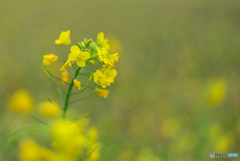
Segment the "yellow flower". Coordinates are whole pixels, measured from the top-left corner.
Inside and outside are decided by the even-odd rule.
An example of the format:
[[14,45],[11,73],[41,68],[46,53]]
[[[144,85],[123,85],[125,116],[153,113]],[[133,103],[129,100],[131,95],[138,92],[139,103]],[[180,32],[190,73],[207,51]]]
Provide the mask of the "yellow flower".
[[61,67],[60,71],[62,71],[69,67],[72,67],[72,65],[70,61],[71,60],[67,60],[67,62]]
[[66,70],[64,70],[61,75],[62,76],[62,80],[65,82],[68,82],[69,80],[70,73]]
[[52,62],[57,61],[58,58],[59,57],[53,54],[48,54],[50,55],[45,55],[43,56],[44,60],[43,58],[43,63],[46,65],[50,65]]
[[[77,123],[65,120],[60,120],[53,123],[52,127],[52,131],[54,147],[57,152],[66,154],[70,157],[75,157],[77,152],[79,152],[87,143],[87,138],[81,132],[81,130]],[[75,160],[74,158],[71,160]]]
[[75,79],[73,81],[75,86],[80,90],[81,88],[81,82],[80,82]]
[[24,89],[20,89],[16,91],[13,95],[10,101],[10,109],[14,111],[15,112],[22,113],[26,113],[32,110],[34,106],[34,102],[32,98],[28,92],[28,91]]
[[97,47],[98,56],[101,62],[102,62],[107,65],[114,67],[114,63],[117,62],[118,62],[118,53],[117,53],[110,55],[109,56],[108,51],[104,48],[103,48],[100,50],[97,46],[96,49]]
[[[100,157],[99,148],[98,146],[89,156],[89,157],[84,160],[86,161],[98,161]],[[91,152],[90,150],[89,153]]]
[[226,92],[227,88],[227,85],[225,81],[223,80],[218,80],[211,86],[210,91],[210,95],[209,104],[213,106],[218,106],[222,104],[225,99]]
[[105,33],[102,32],[98,33],[97,40],[97,42],[99,46],[104,48],[108,50],[110,49],[110,47],[108,43],[108,39],[104,39],[104,34]]
[[100,69],[102,70],[98,69],[95,73],[93,73],[94,82],[100,85],[104,88],[106,88],[106,86],[110,86],[111,83],[114,83],[114,78],[116,77],[117,73],[118,72],[114,69],[108,68],[106,69]]
[[61,112],[61,109],[58,107],[49,102],[44,102],[40,104],[39,107],[40,114],[46,117],[54,117],[58,116]]
[[37,160],[39,159],[39,155],[40,149],[36,143],[31,139],[26,139],[28,140],[24,140],[20,142],[19,151],[20,159],[23,161],[30,161]]
[[84,67],[86,65],[85,61],[89,59],[91,56],[89,52],[84,52],[80,50],[78,46],[74,45],[71,47],[71,52],[68,57],[69,60],[72,61],[76,61],[77,65],[80,67]]
[[109,94],[109,90],[101,89],[96,88],[95,90],[98,95],[102,97],[107,98],[108,94]]
[[71,44],[70,35],[70,30],[65,31],[61,32],[61,35],[60,33],[59,39],[55,40],[56,45],[57,44],[61,44],[70,45]]

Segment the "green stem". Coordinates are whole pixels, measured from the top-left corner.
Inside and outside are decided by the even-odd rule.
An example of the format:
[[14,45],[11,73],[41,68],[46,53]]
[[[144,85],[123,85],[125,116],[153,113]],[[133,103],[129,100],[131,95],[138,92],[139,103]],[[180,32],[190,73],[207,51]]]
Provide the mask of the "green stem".
[[69,104],[71,104],[82,100],[92,95],[95,91],[94,89],[90,94],[82,98],[76,100],[68,103]]
[[38,121],[48,126],[50,126],[50,125],[39,119],[32,113],[30,112],[31,115]]
[[52,74],[47,68],[45,65],[44,67],[50,76],[51,76],[69,85],[69,83],[64,81],[61,79]]
[[62,117],[65,118],[67,109],[68,109],[69,99],[72,88],[74,84],[74,81],[73,80],[77,78],[75,77],[77,77],[79,72],[81,68],[80,66],[76,71],[70,85],[69,86],[68,90],[66,94],[64,106],[63,110],[63,114]]

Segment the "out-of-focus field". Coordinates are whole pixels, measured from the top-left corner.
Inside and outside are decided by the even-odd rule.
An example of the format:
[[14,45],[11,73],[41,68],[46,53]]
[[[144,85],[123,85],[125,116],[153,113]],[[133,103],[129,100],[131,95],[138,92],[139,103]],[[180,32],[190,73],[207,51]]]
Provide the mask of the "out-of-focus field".
[[[16,160],[18,139],[5,138],[14,126],[19,126],[18,119],[38,123],[29,116],[20,116],[13,114],[7,109],[9,98],[15,90],[21,87],[29,90],[36,103],[47,100],[47,96],[58,101],[57,89],[44,75],[41,69],[43,55],[51,53],[59,55],[62,59],[66,59],[69,52],[69,47],[54,44],[54,40],[58,38],[61,31],[70,29],[72,42],[80,41],[84,38],[96,38],[98,32],[103,31],[112,44],[112,52],[119,51],[119,61],[116,65],[118,75],[110,88],[110,96],[106,99],[100,99],[96,96],[70,107],[83,115],[92,110],[92,104],[97,108],[90,118],[91,124],[99,129],[99,141],[101,145],[101,161],[133,161],[140,155],[148,156],[149,150],[162,161],[172,160],[177,161],[193,161],[211,160],[209,152],[240,153],[240,116],[240,62],[240,23],[239,19],[240,11],[240,0],[203,0],[199,1],[181,0],[154,0],[110,1],[106,0],[96,1],[80,1],[76,0],[68,1],[50,0],[32,1],[28,0],[22,1],[0,1],[0,104],[0,143],[7,139],[12,141],[0,151],[2,161]],[[52,72],[57,74],[61,65],[59,61],[58,67],[51,67]],[[221,160],[236,160],[233,158],[221,158]]]

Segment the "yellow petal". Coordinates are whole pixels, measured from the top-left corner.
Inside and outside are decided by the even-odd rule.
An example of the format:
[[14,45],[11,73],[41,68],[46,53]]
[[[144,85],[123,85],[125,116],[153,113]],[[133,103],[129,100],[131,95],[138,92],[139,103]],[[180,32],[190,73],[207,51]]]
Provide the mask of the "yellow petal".
[[82,52],[80,57],[82,58],[80,59],[86,60],[90,58],[91,56],[89,52]]
[[39,111],[42,116],[47,117],[54,117],[58,116],[61,112],[61,109],[58,107],[49,102],[44,102],[40,104],[39,107]]
[[73,53],[77,55],[80,54],[80,50],[78,46],[74,45],[73,45],[70,50],[71,50],[71,53]]
[[71,52],[68,56],[68,59],[71,61],[75,61],[77,59],[77,55],[72,53]]
[[76,62],[79,67],[84,67],[86,65],[85,61],[81,59],[77,59]]
[[69,80],[70,73],[66,70],[65,70],[61,73],[62,79],[64,82],[68,82]]
[[105,33],[102,32],[98,33],[97,40],[99,42],[103,41],[104,39],[104,34]]
[[69,67],[72,67],[72,65],[69,59],[62,67],[60,70],[61,71],[62,71]]
[[73,80],[75,86],[80,90],[81,88],[81,82],[80,82],[75,79],[74,78],[74,82]]
[[52,63],[46,59],[43,59],[43,63],[46,65],[50,65]]
[[58,39],[56,40],[55,41],[56,44],[61,44],[62,42]]
[[108,94],[109,94],[109,90],[101,89],[96,88],[95,90],[97,94],[101,97],[107,98]]

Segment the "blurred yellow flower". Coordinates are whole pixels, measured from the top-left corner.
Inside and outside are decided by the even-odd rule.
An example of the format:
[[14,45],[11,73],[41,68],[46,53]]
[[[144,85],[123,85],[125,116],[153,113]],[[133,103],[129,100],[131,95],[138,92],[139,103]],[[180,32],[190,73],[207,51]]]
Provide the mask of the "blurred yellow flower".
[[34,106],[34,101],[27,90],[23,89],[18,89],[13,95],[10,101],[9,105],[11,110],[18,113],[26,113],[32,110]]
[[70,61],[71,60],[67,60],[67,62],[61,67],[60,71],[62,71],[68,68],[68,67],[72,67],[72,65]]
[[[89,157],[84,160],[86,161],[95,161],[99,160],[100,156],[99,149],[98,146],[90,155]],[[89,152],[90,154],[90,151]]]
[[220,153],[224,153],[230,150],[230,148],[232,145],[234,140],[232,136],[233,135],[227,134],[225,135],[223,135],[217,139],[216,140],[215,145],[214,143],[215,147],[216,148],[214,148],[216,152]]
[[21,160],[24,161],[31,161],[38,160],[40,156],[39,154],[40,150],[40,149],[36,143],[31,139],[28,139],[21,141],[19,147],[19,155]]
[[48,54],[50,55],[45,55],[43,56],[44,60],[43,58],[43,63],[46,65],[50,65],[52,62],[57,61],[58,58],[59,57],[53,54]]
[[95,127],[91,127],[88,132],[88,136],[90,147],[91,147],[96,144],[96,143],[98,136],[98,132],[96,128]]
[[111,34],[109,38],[109,46],[111,46],[111,47],[109,51],[110,53],[114,53],[119,52],[121,54],[124,52],[123,49],[122,45],[120,41],[117,37],[116,35],[112,34]]
[[62,79],[64,82],[68,82],[69,80],[70,73],[66,70],[63,70],[61,74],[62,78]]
[[70,35],[70,30],[65,31],[61,32],[61,35],[60,33],[59,39],[55,40],[56,45],[57,44],[61,44],[70,45],[71,44]]
[[75,86],[80,90],[81,88],[81,82],[80,82],[75,79],[73,81]]
[[70,159],[71,158],[73,159],[75,158],[78,151],[79,151],[87,145],[87,141],[86,137],[82,134],[79,126],[75,123],[70,121],[64,120],[60,120],[53,123],[52,127],[53,142],[53,146],[57,152],[62,153],[68,155]]
[[114,78],[116,77],[117,73],[118,72],[114,69],[108,68],[106,69],[100,69],[102,70],[98,69],[95,73],[93,73],[94,82],[100,85],[104,88],[106,88],[106,86],[110,86],[111,83],[114,83]]
[[42,116],[49,117],[55,117],[60,115],[61,111],[62,110],[58,107],[49,102],[44,102],[40,104],[39,107],[39,111]]
[[104,39],[104,34],[105,33],[102,32],[98,33],[97,40],[97,42],[99,46],[104,48],[108,50],[110,49],[110,47],[108,43],[108,39]]
[[98,95],[102,97],[107,98],[108,94],[109,94],[109,90],[101,89],[96,88],[95,90]]
[[71,52],[68,57],[68,60],[72,61],[76,61],[76,62],[79,67],[83,67],[87,64],[86,63],[85,61],[89,59],[91,56],[89,52],[84,51],[84,52],[80,50],[78,46],[74,45],[71,48]]
[[227,86],[226,82],[224,80],[220,79],[220,80],[215,81],[211,87],[210,88],[210,93],[209,104],[216,107],[217,106],[221,105],[224,102],[226,94]]

